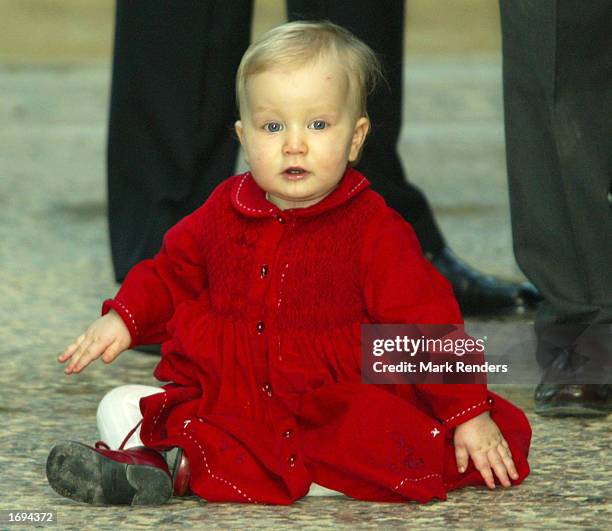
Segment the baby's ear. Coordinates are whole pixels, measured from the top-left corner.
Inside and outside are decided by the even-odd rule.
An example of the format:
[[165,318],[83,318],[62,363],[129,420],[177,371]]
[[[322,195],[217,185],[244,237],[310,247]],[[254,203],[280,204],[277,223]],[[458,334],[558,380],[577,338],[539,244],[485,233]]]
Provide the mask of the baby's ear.
[[244,140],[244,131],[242,123],[240,120],[239,120],[234,123],[235,130],[241,145],[244,158],[248,165],[249,162],[245,143]]
[[370,122],[368,118],[362,115],[357,121],[354,129],[350,152],[349,153],[349,162],[354,162],[358,160],[362,148],[370,128]]
[[241,120],[237,120],[234,125],[235,129],[235,131],[241,144],[243,144],[243,128]]

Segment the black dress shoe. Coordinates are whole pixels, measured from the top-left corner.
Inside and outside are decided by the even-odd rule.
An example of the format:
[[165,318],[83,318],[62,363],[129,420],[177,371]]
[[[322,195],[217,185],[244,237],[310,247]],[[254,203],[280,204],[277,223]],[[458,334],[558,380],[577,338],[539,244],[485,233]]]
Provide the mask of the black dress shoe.
[[612,410],[612,384],[554,384],[540,383],[537,387],[535,393],[535,413],[548,417],[606,417]]
[[438,254],[430,258],[431,262],[438,270],[451,283],[456,298],[463,314],[467,316],[490,316],[519,313],[535,309],[542,298],[535,286],[528,282],[509,282],[477,271],[457,257],[450,248],[446,247]]

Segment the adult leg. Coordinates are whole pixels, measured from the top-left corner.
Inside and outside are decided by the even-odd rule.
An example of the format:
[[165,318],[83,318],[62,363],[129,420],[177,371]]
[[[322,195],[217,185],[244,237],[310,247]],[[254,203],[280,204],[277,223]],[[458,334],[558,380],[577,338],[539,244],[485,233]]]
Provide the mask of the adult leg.
[[[541,291],[545,299],[535,319],[539,337],[538,362],[547,369],[561,363],[571,365],[575,350],[587,358],[596,354],[595,349],[583,347],[585,338],[594,334],[601,349],[597,355],[604,365],[599,375],[602,383],[607,383],[605,365],[610,363],[612,338],[600,324],[612,322],[612,247],[609,242],[612,227],[609,194],[612,171],[612,42],[609,37],[612,24],[612,1],[596,0],[586,3],[575,0],[543,0],[538,2],[501,2],[504,68],[504,91],[507,157],[514,245],[517,260],[526,275]],[[577,408],[610,410],[612,398],[609,386],[586,386],[551,385],[540,387],[536,396],[536,410],[546,414],[569,412],[574,401]]]
[[118,0],[117,6],[108,145],[108,189],[110,237],[115,276],[120,282],[135,263],[152,256],[159,250],[164,233],[179,220],[199,206],[219,183],[233,172],[238,146],[232,126],[235,115],[233,92],[235,72],[241,57],[249,42],[252,6],[249,0],[237,3],[218,1],[183,0],[168,2],[160,0],[139,1]]
[[287,0],[289,19],[327,19],[348,29],[374,49],[383,62],[386,83],[380,83],[368,100],[368,110],[372,123],[372,132],[367,141],[358,169],[368,177],[374,189],[384,197],[388,205],[397,210],[413,227],[425,254],[451,283],[463,312],[467,314],[486,314],[533,306],[539,298],[531,286],[502,281],[480,273],[456,257],[446,243],[427,200],[421,190],[406,180],[397,149],[402,120],[404,1],[396,0],[375,1],[369,0],[353,1],[349,0]]

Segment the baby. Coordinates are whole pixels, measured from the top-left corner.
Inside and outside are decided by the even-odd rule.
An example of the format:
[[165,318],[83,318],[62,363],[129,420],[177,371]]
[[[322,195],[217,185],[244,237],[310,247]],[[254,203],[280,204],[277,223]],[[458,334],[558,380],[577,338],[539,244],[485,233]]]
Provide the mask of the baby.
[[526,458],[532,433],[523,412],[480,385],[367,385],[360,382],[360,325],[364,323],[458,323],[462,322],[450,286],[423,257],[410,226],[372,191],[366,178],[350,166],[358,159],[370,128],[366,107],[367,95],[380,72],[374,52],[347,31],[330,23],[294,22],[272,29],[246,51],[238,71],[236,87],[240,118],[235,127],[251,171],[222,182],[205,204],[170,230],[158,255],[133,267],[115,298],[104,302],[101,316],[58,357],[67,374],[79,373],[99,357],[108,364],[132,345],[163,342],[162,358],[154,373],[165,387],[124,386],[109,392],[98,407],[98,424],[103,441],[92,447],[72,441],[56,445],[48,456],[47,473],[50,484],[58,493],[79,501],[98,504],[156,504],[189,491],[209,501],[289,504],[306,495],[314,484],[363,500],[393,501],[445,499],[448,491],[468,485],[519,484],[530,472]]

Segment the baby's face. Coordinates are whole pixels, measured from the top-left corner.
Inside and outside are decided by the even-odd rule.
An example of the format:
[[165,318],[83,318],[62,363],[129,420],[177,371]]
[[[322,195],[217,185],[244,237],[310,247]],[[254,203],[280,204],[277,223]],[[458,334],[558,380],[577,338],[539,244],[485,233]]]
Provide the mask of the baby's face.
[[320,201],[336,187],[342,177],[348,162],[356,160],[369,128],[369,120],[359,116],[349,88],[349,78],[343,69],[334,58],[323,58],[312,64],[294,68],[276,67],[251,76],[246,81],[246,99],[243,103],[241,120],[236,123],[236,128],[253,176],[258,185],[268,193],[269,200],[282,209],[307,207]]

